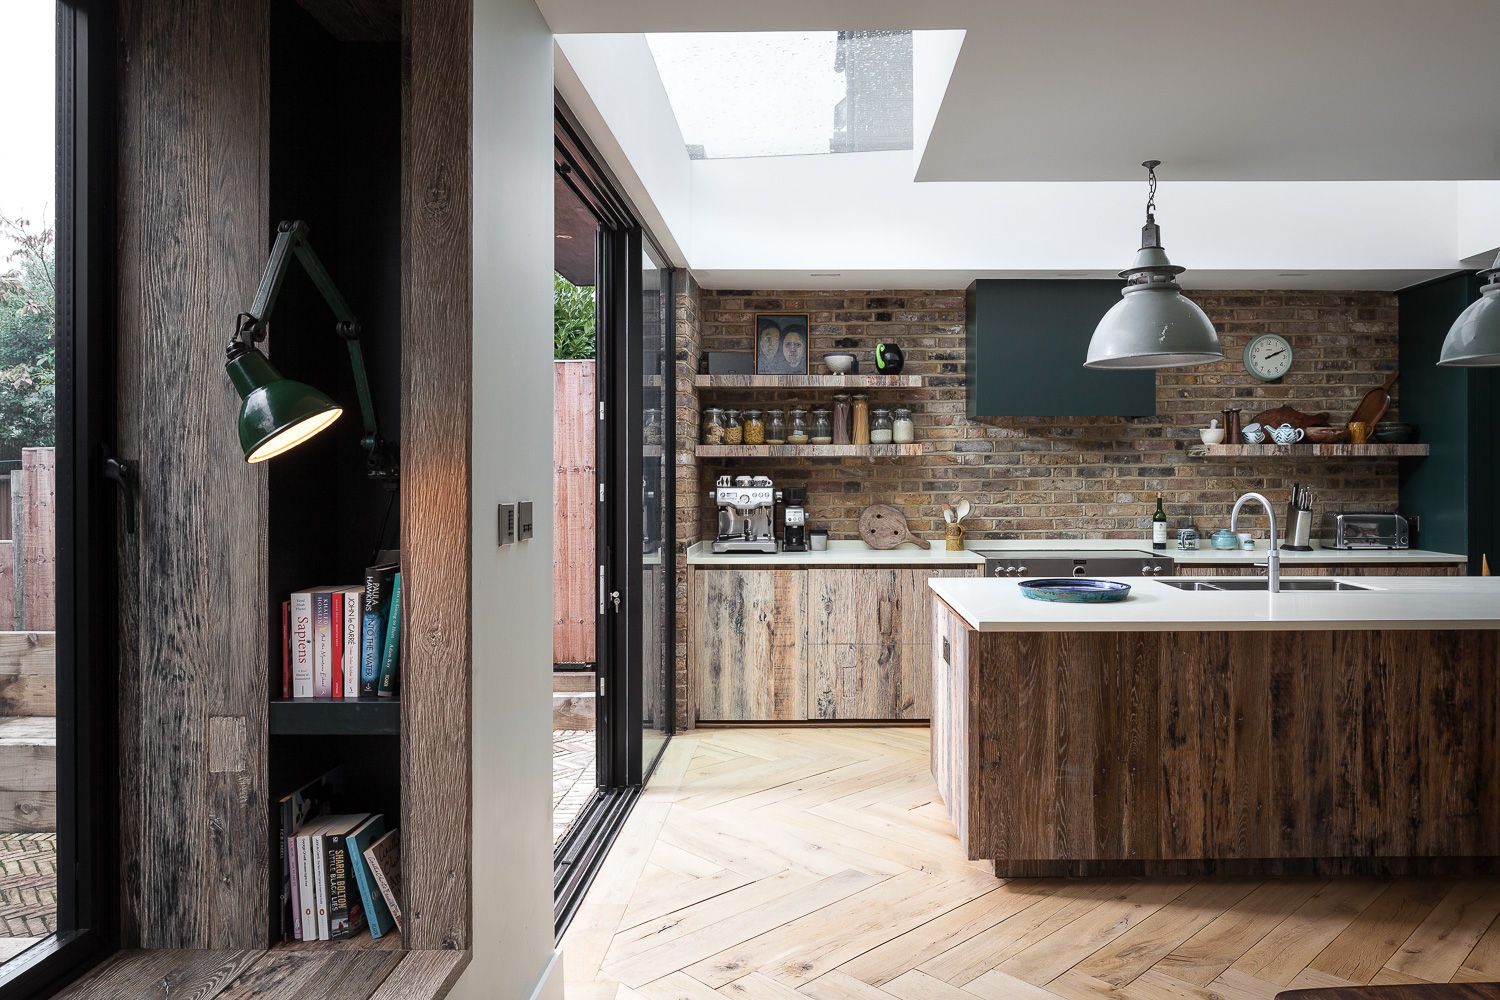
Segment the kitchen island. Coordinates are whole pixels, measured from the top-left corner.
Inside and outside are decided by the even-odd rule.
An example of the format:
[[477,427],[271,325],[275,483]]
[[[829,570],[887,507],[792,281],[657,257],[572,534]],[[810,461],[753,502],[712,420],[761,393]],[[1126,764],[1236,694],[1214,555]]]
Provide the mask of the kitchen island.
[[1223,578],[1126,580],[1136,589],[1119,604],[1054,604],[1026,599],[1012,579],[933,579],[932,770],[969,857],[994,860],[997,876],[1238,873],[1461,872],[1491,869],[1500,849],[1500,579],[1364,577],[1302,581],[1303,585],[1365,589],[1286,592],[1179,589],[1232,583]]

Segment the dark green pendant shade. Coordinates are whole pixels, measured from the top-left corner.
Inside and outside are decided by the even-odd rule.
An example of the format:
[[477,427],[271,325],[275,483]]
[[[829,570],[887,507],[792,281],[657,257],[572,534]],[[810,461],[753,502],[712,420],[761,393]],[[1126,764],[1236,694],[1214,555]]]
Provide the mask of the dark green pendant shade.
[[342,408],[323,393],[305,384],[282,377],[258,349],[239,345],[242,349],[232,353],[226,365],[227,374],[242,399],[238,422],[240,444],[248,462],[256,463],[280,454],[330,425],[342,414]]

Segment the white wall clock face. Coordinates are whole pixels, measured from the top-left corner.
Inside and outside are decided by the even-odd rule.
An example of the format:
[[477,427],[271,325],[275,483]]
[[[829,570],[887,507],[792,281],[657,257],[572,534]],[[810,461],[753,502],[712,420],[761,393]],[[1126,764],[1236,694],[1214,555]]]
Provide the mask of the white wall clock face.
[[1293,352],[1289,343],[1283,336],[1272,334],[1257,336],[1245,347],[1244,362],[1248,371],[1259,379],[1268,381],[1281,378],[1289,371],[1293,361]]

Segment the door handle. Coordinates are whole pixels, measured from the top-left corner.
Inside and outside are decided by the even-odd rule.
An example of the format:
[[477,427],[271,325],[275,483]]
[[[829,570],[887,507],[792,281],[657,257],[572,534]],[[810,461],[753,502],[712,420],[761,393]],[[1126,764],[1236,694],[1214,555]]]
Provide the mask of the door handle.
[[609,597],[613,605],[613,610],[617,613],[619,612],[620,608],[621,595],[619,591],[611,591]]

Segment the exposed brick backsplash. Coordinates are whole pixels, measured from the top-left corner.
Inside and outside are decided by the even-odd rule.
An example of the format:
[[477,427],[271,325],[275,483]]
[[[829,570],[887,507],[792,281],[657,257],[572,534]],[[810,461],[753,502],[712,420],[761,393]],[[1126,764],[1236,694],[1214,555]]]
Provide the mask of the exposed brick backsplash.
[[676,347],[674,358],[676,405],[676,509],[674,679],[675,720],[677,729],[690,728],[691,682],[687,659],[688,598],[686,580],[686,550],[701,536],[699,471],[693,446],[697,439],[699,419],[699,400],[694,380],[700,348],[699,315],[701,293],[692,275],[680,271],[675,307],[675,327]]
[[[1326,410],[1342,423],[1365,391],[1385,380],[1398,358],[1396,298],[1384,292],[1196,291],[1188,293],[1212,318],[1223,340],[1226,362],[1157,373],[1158,415],[1144,418],[965,418],[963,291],[702,291],[696,304],[698,350],[750,350],[756,311],[805,311],[811,313],[813,369],[838,338],[853,337],[868,372],[870,351],[878,340],[895,340],[906,350],[906,372],[928,376],[925,388],[872,392],[872,406],[909,402],[928,453],[918,458],[751,461],[703,460],[697,468],[700,538],[715,524],[705,490],[720,473],[771,475],[778,484],[807,483],[810,524],[829,528],[833,537],[857,537],[857,515],[871,502],[893,503],[905,511],[914,530],[936,536],[942,531],[941,502],[967,497],[976,508],[967,523],[971,538],[1080,537],[1139,538],[1147,535],[1156,492],[1163,491],[1172,528],[1194,525],[1203,533],[1225,526],[1235,497],[1249,489],[1263,490],[1279,505],[1294,481],[1314,487],[1318,510],[1396,509],[1399,473],[1396,460],[1260,460],[1234,463],[1188,456],[1187,448],[1199,443],[1198,430],[1228,405],[1242,406],[1246,423],[1258,412],[1286,403],[1311,412]],[[1295,366],[1282,383],[1263,383],[1243,370],[1242,350],[1251,337],[1268,331],[1285,335],[1296,352]],[[795,398],[786,392],[704,391],[699,405],[786,404]],[[830,405],[831,392],[797,396],[805,404]],[[680,433],[698,432],[680,408]],[[680,509],[686,506],[686,479],[680,479]],[[681,521],[681,537],[693,537]]]

